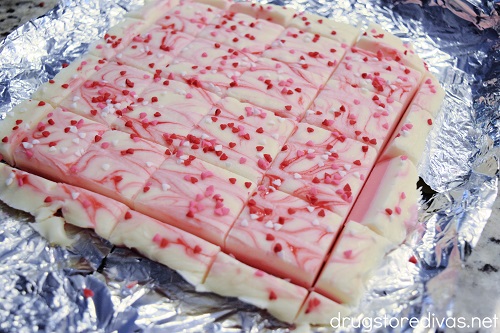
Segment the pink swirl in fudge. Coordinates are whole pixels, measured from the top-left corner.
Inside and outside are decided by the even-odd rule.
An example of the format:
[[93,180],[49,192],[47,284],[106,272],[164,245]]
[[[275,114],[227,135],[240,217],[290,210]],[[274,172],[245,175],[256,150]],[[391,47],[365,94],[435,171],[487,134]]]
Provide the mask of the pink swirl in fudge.
[[[260,186],[257,192],[253,193],[226,239],[224,250],[250,266],[257,267],[273,275],[290,280],[294,283],[306,287],[311,287],[320,270],[343,221],[341,217],[325,209],[312,205],[301,199],[277,190]],[[261,258],[266,258],[265,262]]]
[[71,168],[71,184],[85,188],[122,202],[131,207],[133,198],[141,191],[149,178],[165,160],[165,148],[154,143],[117,131],[107,131],[101,136],[95,136],[91,146]]
[[264,184],[294,195],[315,205],[328,209],[341,216],[346,216],[358,195],[365,180],[372,168],[377,155],[376,151],[369,146],[329,131],[310,125],[300,123],[297,130],[291,137],[278,155],[264,178]]
[[82,85],[61,102],[61,106],[84,117],[97,121],[112,128],[120,113],[132,108],[137,99],[137,95],[153,82],[154,78],[150,73],[128,66],[114,62],[110,62],[94,74]]
[[134,201],[134,206],[136,210],[191,233],[221,247],[224,239],[249,196],[250,192],[255,188],[255,184],[244,178],[225,170],[204,162],[192,156],[179,153],[175,156],[168,157],[165,161],[146,183]]
[[71,166],[78,161],[83,154],[87,151],[93,141],[95,136],[100,135],[108,129],[103,125],[84,118],[78,115],[60,108],[56,108],[53,112],[49,112],[37,125],[34,129],[25,136],[14,152],[14,158],[17,166],[23,169],[53,180],[70,182],[72,178],[70,175]]

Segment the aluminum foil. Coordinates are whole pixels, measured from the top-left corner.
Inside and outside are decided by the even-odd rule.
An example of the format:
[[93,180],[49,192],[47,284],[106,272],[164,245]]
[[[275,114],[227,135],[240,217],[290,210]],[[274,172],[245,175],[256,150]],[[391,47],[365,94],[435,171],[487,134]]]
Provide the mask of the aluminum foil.
[[[447,91],[445,103],[427,142],[427,149],[419,170],[423,180],[419,227],[402,246],[389,255],[370,283],[369,291],[354,315],[360,322],[338,331],[353,332],[367,331],[368,327],[359,326],[363,319],[384,316],[421,318],[431,312],[439,316],[450,316],[459,271],[462,263],[474,247],[489,216],[496,196],[499,171],[500,123],[500,82],[499,1],[468,1],[460,0],[404,1],[303,0],[273,2],[316,13],[349,23],[363,25],[370,21],[378,23],[404,40],[411,41]],[[79,242],[70,250],[51,246],[30,227],[31,218],[0,203],[0,332],[239,332],[289,332],[295,328],[276,320],[265,312],[237,300],[210,294],[198,293],[175,272],[125,249],[116,248],[89,231],[72,229]],[[46,15],[20,27],[0,43],[0,111],[3,115],[61,69],[62,64],[72,61],[86,51],[90,42],[102,35],[128,11],[141,5],[141,0],[102,1],[96,0],[61,0],[60,4]],[[405,326],[380,328],[384,332],[432,332],[438,328]],[[328,332],[332,328],[313,328],[319,332]],[[417,265],[407,260],[413,255],[417,260]]]

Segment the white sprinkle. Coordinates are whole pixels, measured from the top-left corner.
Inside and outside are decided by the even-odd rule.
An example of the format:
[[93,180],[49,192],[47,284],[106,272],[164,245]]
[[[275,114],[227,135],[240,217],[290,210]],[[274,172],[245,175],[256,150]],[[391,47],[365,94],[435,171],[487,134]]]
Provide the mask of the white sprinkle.
[[267,222],[266,221],[265,227],[272,229],[274,226],[273,222],[270,220]]
[[275,224],[274,225],[274,229],[275,231],[279,231],[283,226],[282,224],[277,223]]
[[84,139],[86,137],[86,133],[80,132],[82,133],[78,133],[79,138]]
[[148,167],[152,167],[154,164],[152,162],[148,161],[146,163],[147,168]]
[[190,146],[190,142],[188,141],[184,141],[183,143],[182,141],[182,146],[185,147],[189,147]]
[[329,155],[325,154],[321,155],[321,158],[324,160],[328,160],[329,159]]
[[266,145],[267,143],[267,142],[264,138],[258,141],[260,142],[257,142],[261,145]]
[[6,186],[8,186],[12,184],[14,179],[12,178],[7,178],[5,182]]
[[223,149],[222,145],[218,144],[220,145],[215,145],[214,150],[217,151],[222,151],[222,147]]
[[80,139],[79,138],[75,138],[71,141],[75,144],[79,144],[80,143]]
[[110,166],[111,165],[106,163],[102,165],[102,169],[105,171],[109,170]]
[[61,147],[60,150],[62,153],[66,153],[68,149],[67,147]]
[[29,149],[33,148],[33,144],[28,142],[23,142],[22,144],[25,149]]
[[247,227],[249,224],[247,219],[243,219],[242,221],[241,219],[240,225],[244,227]]
[[69,129],[70,132],[73,133],[77,133],[78,131],[77,127],[75,126],[70,126]]
[[162,183],[161,186],[162,186],[162,190],[164,191],[168,191],[171,187],[170,185],[166,183]]
[[116,58],[121,59],[123,57],[122,53],[120,53],[116,55]]
[[274,133],[273,135],[272,133],[272,138],[276,140],[280,139],[279,138],[279,134],[278,133]]
[[273,181],[272,184],[276,186],[281,186],[282,183],[280,179],[277,179]]
[[312,221],[312,225],[317,226],[320,224],[318,220],[319,219],[315,219]]
[[324,161],[320,160],[317,165],[320,167],[323,167],[325,165]]
[[353,177],[354,176],[359,179],[360,177],[359,171],[358,173],[357,171],[353,173]]
[[36,139],[34,139],[33,141],[32,139],[32,144],[35,145],[40,143],[40,141]]
[[250,214],[250,218],[253,220],[255,220],[259,218],[259,215],[257,214]]
[[279,117],[278,118],[278,122],[283,123],[285,120],[285,118]]
[[300,179],[303,177],[298,173],[294,173],[294,179]]
[[306,207],[309,212],[312,213],[314,211],[314,207],[312,206],[308,206]]
[[79,199],[78,198],[80,194],[79,192],[71,192],[71,196],[73,200]]
[[53,153],[57,151],[56,147],[54,146],[53,146],[49,148],[48,151]]
[[115,140],[112,140],[112,142],[113,146],[117,146],[119,142],[116,138]]
[[227,167],[228,169],[232,167],[232,163],[230,162],[225,162],[226,169]]
[[204,121],[205,121],[205,123],[209,124],[213,123],[212,119],[210,117],[206,117]]
[[340,170],[338,172],[341,177],[343,177],[348,173],[346,171]]
[[315,151],[316,150],[311,148],[307,150],[308,154],[311,154],[315,152]]
[[190,157],[187,155],[181,155],[179,158],[179,159],[184,161],[188,159]]
[[210,139],[210,136],[204,133],[201,135],[201,137],[203,140],[207,140]]
[[345,164],[344,167],[345,170],[349,171],[351,169],[351,165],[349,164]]
[[263,159],[264,157],[264,156],[263,152],[258,152],[256,155],[257,157]]
[[80,100],[80,97],[78,96],[74,96],[72,99],[73,102],[76,102]]
[[331,226],[327,226],[326,230],[327,230],[328,233],[332,233],[333,231],[332,227]]

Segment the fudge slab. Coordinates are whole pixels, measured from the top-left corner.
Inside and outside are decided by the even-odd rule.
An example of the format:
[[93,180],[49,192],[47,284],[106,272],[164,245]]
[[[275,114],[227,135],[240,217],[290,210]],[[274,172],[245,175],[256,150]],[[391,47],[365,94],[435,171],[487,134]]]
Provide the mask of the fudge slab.
[[297,314],[308,293],[306,289],[295,285],[267,273],[244,264],[224,253],[220,252],[217,256],[209,272],[203,285],[199,286],[197,290],[214,292],[220,295],[231,297],[236,297],[243,301],[267,310],[271,314],[280,320],[288,322],[292,322]]
[[319,207],[313,206],[301,199],[280,191],[261,186],[253,194],[227,236],[224,250],[246,264],[259,268],[271,274],[307,288],[312,286],[320,270],[337,234],[343,223],[342,217]]
[[202,161],[191,155],[180,154],[169,157],[151,177],[146,183],[135,199],[134,204],[135,210],[172,225],[193,234],[219,246],[223,246],[224,239],[242,209],[250,194],[255,188],[255,184],[247,179]]
[[299,123],[297,131],[293,134],[277,156],[269,171],[265,175],[263,185],[272,186],[282,191],[298,197],[312,204],[332,211],[341,216],[346,216],[351,208],[375,162],[377,152],[373,148],[354,140],[339,136],[332,132],[304,123]]
[[389,98],[369,91],[364,89],[354,87],[349,84],[335,80],[330,80],[320,92],[307,112],[304,121],[310,124],[318,126],[330,131],[335,131],[347,137],[372,146],[378,151],[382,148],[390,137],[399,121],[404,111],[403,107],[400,103],[393,101],[389,103]]
[[394,158],[380,162],[376,164],[348,218],[350,220],[358,222],[368,227],[380,235],[397,244],[403,242],[406,237],[408,230],[413,230],[417,221],[417,215],[419,195],[416,186],[418,179],[418,175],[415,165],[405,156],[399,156]]

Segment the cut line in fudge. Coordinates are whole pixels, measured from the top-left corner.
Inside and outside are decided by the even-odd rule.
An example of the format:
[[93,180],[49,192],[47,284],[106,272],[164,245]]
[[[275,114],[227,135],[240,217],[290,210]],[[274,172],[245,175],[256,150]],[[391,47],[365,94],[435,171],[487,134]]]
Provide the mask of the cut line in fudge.
[[257,19],[265,20],[279,25],[286,26],[295,14],[295,10],[288,8],[284,6],[280,6],[273,4],[263,4],[256,2],[243,1],[245,2],[232,3],[228,10],[231,12],[235,12],[245,14],[253,17]]
[[312,286],[337,235],[343,223],[343,218],[323,208],[311,205],[307,202],[284,192],[261,186],[252,195],[227,236],[225,242],[224,252],[232,254],[239,260],[251,266],[256,267],[269,273],[307,288]]

